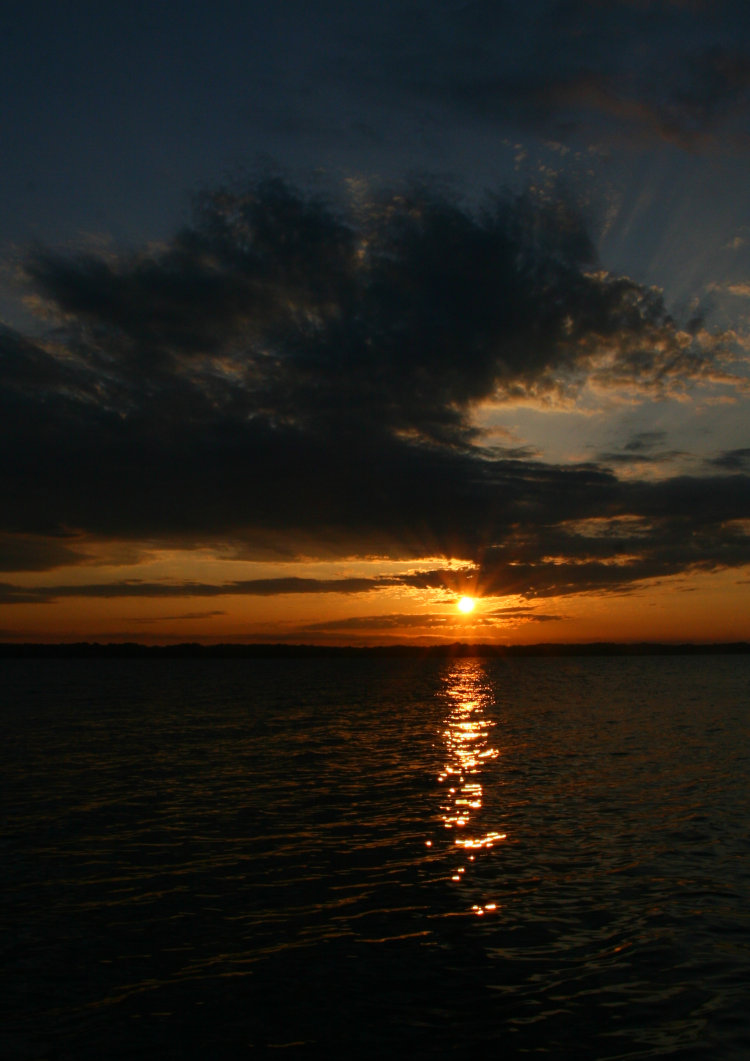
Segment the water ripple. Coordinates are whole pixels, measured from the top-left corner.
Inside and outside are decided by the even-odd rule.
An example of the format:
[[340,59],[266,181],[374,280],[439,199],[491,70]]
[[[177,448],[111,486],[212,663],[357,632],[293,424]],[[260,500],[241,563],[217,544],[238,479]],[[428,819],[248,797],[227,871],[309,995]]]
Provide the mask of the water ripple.
[[4,807],[3,996],[7,1010],[0,1045],[8,1059],[239,1057],[249,1049],[282,1049],[293,1055],[345,1049],[361,1058],[399,1052],[434,1058],[501,1049],[507,1058],[541,1052],[556,1058],[690,1057],[702,1060],[750,1056],[750,1025],[743,986],[750,978],[750,837],[745,819],[750,743],[746,711],[750,674],[745,658],[415,662],[381,661],[186,661],[175,670],[158,661],[5,663],[6,704],[0,717]]

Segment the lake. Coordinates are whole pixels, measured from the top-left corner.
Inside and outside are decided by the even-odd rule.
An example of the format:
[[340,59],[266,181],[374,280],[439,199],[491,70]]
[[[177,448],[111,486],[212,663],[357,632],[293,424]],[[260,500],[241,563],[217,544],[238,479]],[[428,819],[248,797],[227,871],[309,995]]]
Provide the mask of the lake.
[[51,1059],[348,1056],[619,1058],[746,1059],[750,1054],[750,656],[641,658],[173,660],[3,660],[0,724],[3,800],[3,969],[0,1053],[9,1061]]

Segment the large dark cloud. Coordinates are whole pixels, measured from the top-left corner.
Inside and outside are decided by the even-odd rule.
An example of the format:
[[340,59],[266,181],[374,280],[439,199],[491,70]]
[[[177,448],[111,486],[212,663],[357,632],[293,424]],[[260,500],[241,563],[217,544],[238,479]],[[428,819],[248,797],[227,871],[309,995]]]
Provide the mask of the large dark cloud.
[[[39,251],[27,263],[28,283],[56,324],[44,340],[33,341],[7,330],[0,335],[1,530],[16,551],[2,570],[18,568],[18,551],[55,534],[47,566],[70,558],[66,535],[191,544],[230,544],[247,556],[455,556],[477,564],[487,591],[537,594],[623,586],[637,579],[713,564],[737,564],[748,558],[747,541],[736,521],[750,516],[748,480],[719,476],[654,484],[619,481],[612,471],[593,463],[564,467],[488,449],[472,421],[480,403],[572,392],[593,373],[601,386],[626,384],[659,395],[671,382],[702,378],[711,366],[711,348],[678,327],[654,291],[598,270],[586,226],[570,204],[552,199],[494,198],[476,212],[426,187],[326,204],[278,180],[263,180],[247,188],[221,190],[198,198],[194,222],[163,246],[140,253],[67,257]],[[605,555],[598,537],[570,531],[571,521],[640,516],[649,532],[622,525]],[[266,590],[247,584],[242,592],[290,592],[272,579]],[[335,591],[357,592],[369,586],[336,584]],[[216,588],[195,588],[195,596],[214,595]]]

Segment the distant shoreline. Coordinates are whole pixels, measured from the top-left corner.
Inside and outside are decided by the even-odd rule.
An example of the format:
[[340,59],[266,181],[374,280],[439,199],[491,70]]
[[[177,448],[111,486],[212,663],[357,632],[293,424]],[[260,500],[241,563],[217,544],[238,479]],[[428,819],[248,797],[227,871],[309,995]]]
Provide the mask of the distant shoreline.
[[544,643],[528,645],[506,645],[457,643],[433,645],[331,646],[327,645],[270,643],[216,644],[185,643],[170,645],[146,645],[132,642],[114,643],[18,643],[0,642],[0,659],[41,659],[45,658],[70,659],[118,658],[211,659],[366,658],[445,658],[468,657],[495,658],[540,657],[654,656],[737,655],[750,654],[750,642],[706,643],[668,643],[648,642],[634,643],[600,642],[579,644],[563,643]]

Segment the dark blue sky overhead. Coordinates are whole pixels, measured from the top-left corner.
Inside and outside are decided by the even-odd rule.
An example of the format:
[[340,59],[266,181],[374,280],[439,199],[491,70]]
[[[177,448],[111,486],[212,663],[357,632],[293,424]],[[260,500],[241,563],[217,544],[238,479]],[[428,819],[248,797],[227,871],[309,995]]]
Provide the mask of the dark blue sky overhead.
[[[741,161],[748,147],[749,18],[740,3],[497,2],[299,3],[135,3],[124,5],[27,3],[5,18],[0,69],[3,110],[3,203],[0,233],[5,240],[70,238],[95,231],[124,241],[164,235],[184,213],[189,192],[265,157],[306,178],[319,169],[335,179],[361,174],[389,179],[418,169],[450,175],[470,191],[534,173],[539,164],[584,176],[591,168],[622,211],[613,243],[624,241],[633,225],[656,241],[672,210],[688,197],[696,226],[711,217],[722,238],[735,238],[749,203]],[[630,185],[648,185],[652,208]]]

